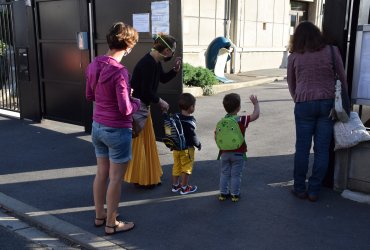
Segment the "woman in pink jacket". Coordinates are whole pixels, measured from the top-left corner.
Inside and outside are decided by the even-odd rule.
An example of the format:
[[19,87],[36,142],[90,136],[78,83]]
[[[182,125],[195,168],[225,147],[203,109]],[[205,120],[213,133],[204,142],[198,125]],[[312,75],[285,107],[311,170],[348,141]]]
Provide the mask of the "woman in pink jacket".
[[[132,130],[132,114],[140,107],[140,100],[130,96],[131,91],[129,83],[129,75],[128,71],[120,62],[124,56],[128,55],[138,40],[138,33],[134,28],[121,22],[117,22],[111,27],[106,37],[109,48],[108,52],[104,55],[96,57],[92,63],[88,66],[86,74],[87,78],[86,91],[86,96],[87,100],[96,102],[93,115],[92,134],[92,141],[95,148],[95,152],[97,160],[97,171],[93,186],[94,199],[96,216],[95,221],[95,227],[105,226],[105,233],[109,235],[130,230],[134,227],[134,222],[127,222],[117,221],[117,210],[121,194],[121,178],[124,173],[131,158]],[[107,211],[104,210],[104,206],[105,200],[107,205]]]

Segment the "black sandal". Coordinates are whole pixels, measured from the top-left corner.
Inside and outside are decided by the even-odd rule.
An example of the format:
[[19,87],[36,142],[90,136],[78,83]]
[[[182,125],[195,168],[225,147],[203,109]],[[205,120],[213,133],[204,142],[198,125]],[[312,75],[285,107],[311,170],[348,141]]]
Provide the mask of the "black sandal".
[[96,224],[98,223],[94,222],[94,226],[97,227],[101,227],[105,225],[106,223],[106,218],[95,218],[96,221],[102,221],[102,223],[100,224]]
[[[105,235],[113,235],[117,233],[120,233],[129,231],[133,229],[135,225],[133,222],[128,222],[118,221],[118,224],[114,226],[106,226],[104,227],[113,229],[113,232],[105,232]],[[124,227],[127,225],[130,225],[131,223],[132,226],[126,229],[118,230],[117,231],[117,227],[122,223],[124,224],[123,228]]]
[[[102,221],[102,223],[100,224],[96,224],[98,223],[94,222],[94,226],[97,227],[101,227],[105,225],[106,223],[106,218],[96,218],[94,219],[98,221]],[[121,215],[118,213],[116,213],[116,219]]]

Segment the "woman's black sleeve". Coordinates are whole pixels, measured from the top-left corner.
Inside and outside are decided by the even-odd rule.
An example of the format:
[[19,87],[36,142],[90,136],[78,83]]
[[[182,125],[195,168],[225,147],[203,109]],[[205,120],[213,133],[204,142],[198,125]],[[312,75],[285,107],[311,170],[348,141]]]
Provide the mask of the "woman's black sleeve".
[[169,82],[171,80],[176,76],[177,72],[173,69],[169,70],[171,71],[165,72],[164,73],[162,66],[161,67],[160,82],[165,83]]

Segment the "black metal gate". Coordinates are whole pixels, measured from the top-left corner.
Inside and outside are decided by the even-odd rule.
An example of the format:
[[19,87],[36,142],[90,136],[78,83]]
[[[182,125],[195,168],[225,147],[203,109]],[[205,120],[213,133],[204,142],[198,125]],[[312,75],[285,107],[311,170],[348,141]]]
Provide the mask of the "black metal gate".
[[15,47],[13,31],[14,31],[13,14],[13,10],[12,3],[0,3],[0,109],[5,110],[16,112],[19,112],[19,102],[16,71]]
[[42,96],[41,97],[41,104],[44,118],[80,125],[85,125],[86,111],[86,102],[84,97],[85,89],[85,81],[84,72],[89,60],[89,52],[88,48],[79,48],[77,45],[77,33],[82,32],[88,32],[88,16],[87,1],[79,0],[36,0],[34,5],[36,27],[39,68],[39,76]]
[[[92,119],[92,104],[87,102],[85,98],[85,70],[89,62],[96,56],[106,53],[107,47],[105,39],[105,35],[110,25],[116,21],[123,21],[133,26],[133,15],[141,13],[150,14],[154,8],[152,4],[158,0],[143,0],[139,1],[127,0],[34,0],[30,1],[12,1],[8,3],[0,4],[0,37],[1,43],[0,52],[2,57],[0,63],[1,74],[0,99],[0,109],[19,110],[21,119],[29,119],[40,122],[43,118],[85,126],[86,131],[90,131]],[[182,55],[181,4],[181,0],[171,0],[167,1],[159,0],[166,4],[168,9],[170,22],[169,29],[171,34],[177,38],[177,54]],[[132,53],[123,62],[131,73],[137,61],[145,54],[149,52],[152,45],[152,31],[140,32],[140,41]],[[178,74],[176,78],[165,85],[161,85],[159,89],[160,96],[170,103],[171,107],[177,108],[177,99],[182,90],[182,75]],[[152,111],[157,137],[161,137],[162,128],[159,108],[153,107]],[[164,65],[169,69],[171,65]],[[158,3],[156,7],[158,13]]]

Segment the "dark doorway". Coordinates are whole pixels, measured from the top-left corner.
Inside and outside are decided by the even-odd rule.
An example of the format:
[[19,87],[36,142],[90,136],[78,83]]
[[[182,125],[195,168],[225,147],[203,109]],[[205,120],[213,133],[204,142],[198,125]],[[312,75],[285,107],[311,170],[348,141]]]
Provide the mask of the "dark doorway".
[[88,32],[88,8],[86,0],[65,0],[51,1],[35,0],[35,15],[39,68],[39,76],[42,96],[41,97],[41,104],[44,118],[80,125],[85,125],[87,107],[84,96],[85,90],[85,81],[84,72],[89,60],[89,48],[79,49],[77,45],[77,32]]

